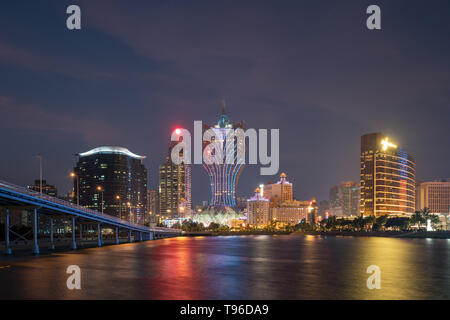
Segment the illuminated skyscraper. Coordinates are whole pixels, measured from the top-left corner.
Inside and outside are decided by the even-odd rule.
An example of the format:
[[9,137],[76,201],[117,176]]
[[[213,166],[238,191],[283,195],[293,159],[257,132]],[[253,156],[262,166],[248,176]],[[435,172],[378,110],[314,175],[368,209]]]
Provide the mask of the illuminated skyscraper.
[[[221,150],[210,150],[210,156],[216,161],[210,161],[213,163],[208,163],[204,162],[204,167],[208,174],[210,179],[211,195],[209,206],[218,207],[232,207],[236,206],[236,190],[239,177],[244,167],[245,159],[238,158],[238,148],[244,148],[237,139],[226,139],[233,134],[233,130],[239,128],[244,129],[243,122],[232,124],[225,112],[225,104],[223,104],[222,111],[217,124],[210,127],[206,126],[202,129],[207,130],[212,129],[214,132],[213,140],[220,146]],[[234,159],[233,163],[228,163],[225,158],[228,153],[234,152]],[[209,142],[204,142],[204,150],[209,144]]]
[[361,189],[360,214],[366,216],[371,215],[402,214],[413,213],[415,209],[415,163],[412,157],[401,148],[391,142],[388,137],[381,133],[364,134],[361,138]]
[[122,147],[100,147],[78,154],[79,158],[77,165],[74,169],[74,173],[77,178],[74,181],[75,199],[77,199],[77,190],[79,189],[79,199],[80,205],[104,212],[104,213],[137,223],[143,223],[147,203],[147,170],[141,161],[146,157],[137,155]]
[[[169,150],[164,163],[159,169],[159,205],[160,215],[161,219],[168,218],[190,217],[191,213],[191,168],[189,164],[182,163],[177,165],[172,162],[171,155],[172,149],[178,142],[178,141],[171,141],[169,145]],[[179,155],[182,157],[182,150]],[[181,136],[179,141],[182,141],[182,137]]]

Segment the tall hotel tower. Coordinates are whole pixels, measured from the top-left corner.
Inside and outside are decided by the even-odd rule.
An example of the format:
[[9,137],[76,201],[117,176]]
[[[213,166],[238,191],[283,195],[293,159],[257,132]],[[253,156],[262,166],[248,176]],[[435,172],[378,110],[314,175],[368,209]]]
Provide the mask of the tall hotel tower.
[[[236,190],[239,177],[244,167],[245,159],[241,159],[237,157],[238,143],[237,139],[227,141],[226,137],[230,135],[234,129],[240,128],[244,131],[244,126],[243,122],[232,124],[227,115],[225,109],[225,104],[223,101],[222,111],[217,124],[213,126],[204,126],[204,130],[212,129],[215,133],[214,138],[222,147],[222,152],[218,152],[214,150],[212,156],[218,158],[212,163],[208,163],[204,162],[204,167],[208,174],[210,179],[211,195],[210,202],[210,206],[219,208],[236,206]],[[233,163],[227,163],[225,156],[230,150],[234,150],[234,159]],[[208,146],[209,142],[204,142],[204,147]],[[219,160],[218,157],[222,157],[222,164]]]
[[427,208],[433,213],[450,214],[450,179],[437,179],[439,180],[418,183],[416,187],[416,209],[421,210]]
[[[125,148],[119,147],[99,147],[83,153],[78,154],[79,158],[78,162],[74,170],[74,185],[75,195],[74,199],[78,198],[80,205],[100,211],[113,216],[137,223],[144,223],[144,216],[146,212],[147,200],[147,171],[142,162],[145,156],[136,155]],[[79,198],[77,194],[79,191]]]
[[413,213],[415,209],[415,163],[412,157],[401,148],[390,141],[388,137],[381,133],[372,133],[361,136],[361,161],[360,166],[361,188],[360,211],[361,215],[367,216],[372,215],[377,216],[391,214],[399,215]]
[[[166,156],[164,164],[159,167],[159,205],[160,215],[162,219],[183,218],[189,218],[191,214],[191,168],[189,164],[182,163],[177,165],[173,163],[170,156],[173,148],[179,141],[183,141],[181,135],[178,141],[174,141],[170,142],[168,155]],[[182,158],[182,150],[180,155]]]

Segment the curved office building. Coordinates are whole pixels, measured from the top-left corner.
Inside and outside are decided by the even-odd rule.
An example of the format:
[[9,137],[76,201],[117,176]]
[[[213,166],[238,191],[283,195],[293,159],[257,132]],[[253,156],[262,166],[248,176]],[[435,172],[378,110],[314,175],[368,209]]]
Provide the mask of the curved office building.
[[378,216],[383,215],[398,215],[414,213],[415,209],[415,163],[413,158],[405,151],[390,141],[388,137],[381,133],[364,134],[361,138],[361,194],[360,209],[361,215],[367,216],[372,215]]
[[80,205],[114,216],[137,223],[143,223],[146,210],[147,184],[147,171],[142,162],[145,156],[136,155],[124,147],[99,147],[83,153],[78,154],[79,158],[78,162],[74,170],[75,175],[74,180],[75,202],[77,198],[77,190],[79,190],[79,201]]

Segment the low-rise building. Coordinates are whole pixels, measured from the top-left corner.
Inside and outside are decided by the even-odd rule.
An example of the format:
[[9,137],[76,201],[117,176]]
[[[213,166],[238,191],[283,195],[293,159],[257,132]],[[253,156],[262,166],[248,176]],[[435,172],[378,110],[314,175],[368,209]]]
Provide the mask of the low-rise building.
[[274,221],[278,224],[298,224],[303,220],[308,221],[308,216],[310,205],[310,201],[304,201],[292,200],[283,202],[282,206],[276,207],[271,208],[271,214],[270,216],[272,221]]

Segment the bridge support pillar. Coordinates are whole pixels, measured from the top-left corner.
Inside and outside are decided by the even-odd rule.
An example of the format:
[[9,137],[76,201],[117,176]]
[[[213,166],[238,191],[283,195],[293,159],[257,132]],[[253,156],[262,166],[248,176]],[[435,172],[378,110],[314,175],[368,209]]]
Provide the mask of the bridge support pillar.
[[154,240],[154,233],[153,232],[149,232],[149,240]]
[[38,209],[36,208],[34,209],[33,234],[34,243],[33,248],[33,253],[37,255],[39,254],[38,237]]
[[101,225],[102,224],[98,223],[98,246],[101,247],[102,245],[102,232]]
[[81,247],[81,243],[83,239],[83,226],[80,222],[79,227],[79,235],[80,245]]
[[5,230],[5,254],[10,255],[12,254],[12,251],[10,245],[10,233],[9,235],[10,227],[10,210],[8,209],[6,209],[6,213]]
[[50,220],[50,249],[53,250],[55,249],[54,240],[54,220],[52,217]]
[[139,232],[140,242],[144,241],[143,240],[143,232]]
[[130,243],[134,242],[132,240],[131,230],[129,230],[128,239]]
[[72,240],[73,244],[72,245],[72,249],[75,250],[77,249],[76,240],[76,219],[74,216],[72,219]]
[[116,227],[116,231],[115,234],[116,238],[115,242],[118,246],[119,242],[119,229],[120,228]]

